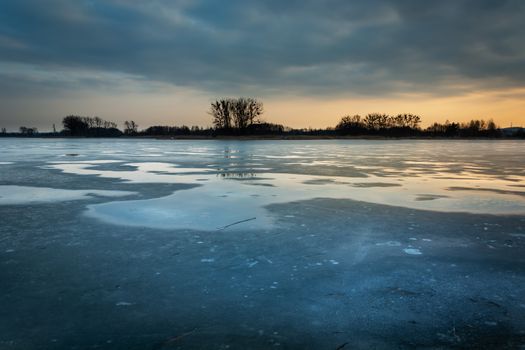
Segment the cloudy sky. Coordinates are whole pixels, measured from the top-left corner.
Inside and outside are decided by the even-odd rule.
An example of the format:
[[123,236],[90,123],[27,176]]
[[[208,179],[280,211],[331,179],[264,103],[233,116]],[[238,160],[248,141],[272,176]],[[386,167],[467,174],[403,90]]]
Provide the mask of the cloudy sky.
[[0,2],[0,127],[36,126],[45,131],[67,114],[94,115],[120,122],[132,118],[142,126],[154,124],[210,125],[207,108],[214,97],[251,96],[264,100],[266,120],[296,127],[322,127],[335,124],[342,115],[375,112],[393,113],[408,112],[422,115],[424,122],[478,118],[493,118],[502,126],[525,123],[525,0],[361,0],[266,0],[183,0],[177,1],[103,0],[4,0]]

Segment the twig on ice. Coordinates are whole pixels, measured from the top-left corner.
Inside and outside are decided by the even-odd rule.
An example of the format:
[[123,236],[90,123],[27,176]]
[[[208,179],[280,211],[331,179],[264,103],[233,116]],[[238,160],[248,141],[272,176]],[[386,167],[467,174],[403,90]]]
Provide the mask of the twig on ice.
[[217,230],[223,230],[234,225],[235,225],[249,221],[255,220],[256,218],[257,217],[253,217],[251,218],[235,222],[228,225],[222,227],[218,227]]

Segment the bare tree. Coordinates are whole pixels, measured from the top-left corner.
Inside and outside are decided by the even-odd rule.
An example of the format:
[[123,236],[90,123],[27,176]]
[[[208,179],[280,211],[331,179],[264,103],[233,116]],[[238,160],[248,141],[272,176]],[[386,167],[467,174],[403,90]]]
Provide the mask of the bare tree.
[[259,118],[263,112],[263,103],[254,98],[242,98],[232,99],[232,98],[217,100],[211,103],[211,107],[209,113],[213,118],[213,123],[216,129],[229,129],[233,127],[240,129],[245,129],[250,126],[260,122]]
[[254,98],[247,98],[248,108],[247,106],[248,124],[251,125],[256,124],[262,122],[258,119],[263,113],[263,103]]
[[124,133],[127,135],[133,135],[137,134],[138,128],[138,124],[137,124],[132,120],[130,121],[126,121],[124,122],[125,128]]
[[364,119],[363,121],[365,125],[365,127],[369,130],[378,130],[382,128],[384,123],[384,115],[377,113],[371,113],[373,114],[368,114]]
[[211,107],[209,113],[213,118],[213,123],[216,129],[230,129],[232,125],[232,113],[233,99],[220,99],[222,100],[217,100],[211,104]]
[[341,130],[345,130],[357,128],[363,128],[364,126],[360,115],[356,115],[350,116],[351,115],[347,115],[342,117],[339,123],[337,124],[336,129]]
[[486,127],[487,131],[491,134],[493,134],[497,131],[498,127],[493,120],[494,119],[489,119],[486,125]]
[[237,129],[244,129],[248,126],[249,118],[248,111],[248,107],[249,103],[247,99],[241,97],[235,100],[233,104],[233,118],[234,124]]
[[104,121],[100,118],[97,116],[91,119],[93,120],[92,124],[93,126],[99,128],[103,127],[103,125]]

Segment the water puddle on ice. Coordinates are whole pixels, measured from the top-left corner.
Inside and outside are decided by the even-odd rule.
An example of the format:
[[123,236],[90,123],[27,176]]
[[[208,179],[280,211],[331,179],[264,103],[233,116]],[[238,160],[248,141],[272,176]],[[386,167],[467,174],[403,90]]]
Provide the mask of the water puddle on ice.
[[[348,199],[409,208],[449,212],[463,212],[497,214],[525,214],[525,197],[509,190],[511,182],[487,175],[477,175],[456,173],[454,177],[430,175],[426,176],[379,176],[371,174],[367,177],[323,176],[299,174],[267,172],[263,170],[238,167],[234,169],[205,167],[183,167],[172,163],[154,162],[112,164],[111,171],[100,167],[115,162],[108,160],[95,162],[84,161],[74,162],[49,162],[46,168],[57,169],[69,174],[100,176],[137,184],[144,183],[175,183],[199,185],[193,188],[177,191],[168,196],[153,199],[116,201],[89,206],[86,215],[113,224],[168,229],[192,229],[201,230],[270,229],[277,220],[265,207],[271,204],[284,203],[319,198]],[[449,188],[462,189],[453,191]]]

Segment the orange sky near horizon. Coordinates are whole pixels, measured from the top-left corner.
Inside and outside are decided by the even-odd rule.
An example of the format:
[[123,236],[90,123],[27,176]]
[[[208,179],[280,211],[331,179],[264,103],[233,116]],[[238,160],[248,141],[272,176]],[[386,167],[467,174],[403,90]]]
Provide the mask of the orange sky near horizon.
[[[389,114],[408,113],[419,114],[422,118],[422,128],[434,122],[454,121],[463,122],[473,119],[493,119],[499,127],[517,126],[525,126],[525,89],[505,89],[507,90],[478,92],[456,97],[443,97],[427,95],[408,95],[385,97],[340,97],[326,96],[312,97],[286,96],[259,98],[264,104],[263,120],[296,128],[323,128],[335,126],[342,116],[358,114],[364,116],[369,113],[385,113]],[[8,121],[3,123],[0,127],[6,127],[10,130],[17,130],[19,126],[36,126],[41,131],[50,131],[54,122],[60,130],[62,117],[70,114],[96,116],[116,122],[122,127],[124,120],[135,120],[141,129],[153,125],[188,125],[211,126],[211,118],[207,113],[211,101],[222,96],[212,96],[208,93],[184,89],[169,90],[156,93],[123,93],[115,95],[105,95],[91,91],[54,98],[34,99],[27,101],[2,101],[4,107],[11,102],[16,107]],[[27,112],[39,110],[41,115],[35,120],[26,120]]]
[[434,122],[456,121],[463,122],[473,119],[493,119],[500,127],[517,126],[525,126],[525,89],[515,89],[515,90],[473,93],[465,96],[451,97],[412,96],[385,98],[361,98],[326,100],[319,100],[305,99],[291,103],[279,100],[266,105],[268,120],[273,119],[277,122],[284,120],[289,126],[306,127],[323,127],[337,123],[341,116],[348,114],[359,114],[363,116],[369,113],[385,113],[389,114],[412,113],[422,116],[422,126],[426,127]]

